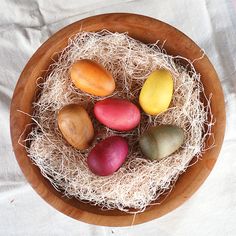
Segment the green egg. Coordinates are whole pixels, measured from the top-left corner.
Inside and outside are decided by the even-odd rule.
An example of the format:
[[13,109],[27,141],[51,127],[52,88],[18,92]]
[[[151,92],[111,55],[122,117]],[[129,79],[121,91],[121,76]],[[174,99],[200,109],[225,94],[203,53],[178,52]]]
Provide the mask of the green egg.
[[172,125],[161,125],[159,126],[153,127],[149,129],[141,136],[139,140],[139,144],[143,154],[149,159],[153,160],[157,160],[159,161],[165,157],[169,156],[171,154],[180,148],[184,141],[184,132],[182,128]]

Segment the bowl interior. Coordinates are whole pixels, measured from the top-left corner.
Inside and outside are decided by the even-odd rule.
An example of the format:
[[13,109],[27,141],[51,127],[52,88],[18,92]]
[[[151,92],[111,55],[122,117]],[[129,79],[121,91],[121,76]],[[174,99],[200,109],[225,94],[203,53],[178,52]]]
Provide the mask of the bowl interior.
[[187,169],[185,173],[181,175],[170,194],[166,197],[162,204],[149,206],[144,212],[136,215],[133,222],[133,215],[122,212],[118,210],[103,211],[99,207],[88,204],[75,199],[69,199],[65,197],[59,192],[54,189],[47,179],[42,176],[38,167],[32,164],[24,147],[18,144],[18,140],[24,141],[31,128],[31,118],[17,111],[18,109],[32,115],[32,103],[36,98],[38,91],[36,85],[37,78],[44,76],[49,66],[56,58],[55,52],[60,52],[67,44],[68,38],[80,31],[98,31],[106,29],[112,32],[126,32],[132,37],[146,43],[155,43],[158,39],[161,45],[165,41],[164,47],[168,54],[173,55],[179,55],[192,60],[202,57],[202,50],[190,39],[185,35],[173,27],[158,20],[143,16],[132,14],[116,13],[96,16],[88,18],[74,23],[64,28],[55,34],[42,45],[31,58],[24,69],[19,79],[15,89],[11,104],[10,125],[12,142],[16,158],[25,176],[36,192],[51,205],[63,213],[76,219],[92,224],[112,226],[124,226],[142,223],[159,217],[169,212],[177,207],[187,200],[200,186],[211,172],[219,153],[223,141],[225,125],[225,116],[224,99],[220,83],[213,67],[206,55],[194,63],[196,70],[201,74],[201,78],[207,97],[212,93],[211,108],[216,122],[212,130],[215,141],[215,147],[205,152],[202,157],[202,160]]

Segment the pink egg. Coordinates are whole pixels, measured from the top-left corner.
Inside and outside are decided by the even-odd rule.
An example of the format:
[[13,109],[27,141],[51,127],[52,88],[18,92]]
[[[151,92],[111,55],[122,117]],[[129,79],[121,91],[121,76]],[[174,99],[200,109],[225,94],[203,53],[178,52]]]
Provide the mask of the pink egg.
[[101,176],[105,176],[113,174],[113,173],[119,169],[124,162],[127,156],[128,152],[128,144],[126,140],[122,137],[118,136],[111,136],[102,141],[95,146],[91,151],[88,156],[87,162],[88,164],[89,169],[95,174]]
[[140,112],[136,105],[135,105],[127,100],[123,99],[112,98],[108,98],[103,100],[96,103],[94,107],[94,113],[96,117],[101,123],[110,128],[115,130],[122,131],[126,131],[130,130],[134,128],[139,124],[140,120],[141,117]]

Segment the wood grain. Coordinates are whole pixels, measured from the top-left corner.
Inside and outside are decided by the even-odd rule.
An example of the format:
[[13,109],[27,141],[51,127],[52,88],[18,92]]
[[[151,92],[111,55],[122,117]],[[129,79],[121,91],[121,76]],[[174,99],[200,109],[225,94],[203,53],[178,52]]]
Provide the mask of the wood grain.
[[[165,42],[165,48],[169,55],[179,55],[193,60],[202,56],[202,51],[191,39],[173,27],[158,20],[144,16],[132,14],[120,13],[107,14],[90,17],[74,23],[62,29],[47,40],[36,52],[31,58],[25,67],[17,83],[12,100],[10,115],[10,124],[12,143],[16,158],[26,178],[36,192],[45,200],[56,209],[65,214],[78,220],[92,224],[111,226],[130,226],[133,220],[133,216],[118,210],[108,211],[102,211],[97,207],[86,204],[74,199],[69,199],[64,197],[52,187],[52,186],[41,174],[38,168],[30,160],[24,147],[18,144],[19,138],[22,142],[26,137],[31,128],[31,118],[17,111],[20,110],[30,114],[32,113],[32,103],[35,99],[37,91],[36,86],[36,78],[43,76],[51,63],[55,53],[61,51],[67,44],[68,38],[80,31],[98,31],[103,29],[107,29],[113,32],[126,32],[132,37],[146,43],[153,43],[160,39],[160,43]],[[205,55],[204,58],[195,62],[194,65],[196,69],[201,75],[201,80],[204,86],[206,95],[212,94],[211,106],[212,112],[216,120],[213,130],[215,141],[215,147],[205,152],[201,160],[191,167],[180,177],[172,191],[166,199],[159,205],[149,206],[144,213],[137,214],[133,223],[138,224],[152,220],[168,213],[183,203],[192,196],[203,183],[211,171],[216,161],[220,151],[223,140],[225,127],[225,107],[223,94],[220,83],[215,70],[208,58]]]

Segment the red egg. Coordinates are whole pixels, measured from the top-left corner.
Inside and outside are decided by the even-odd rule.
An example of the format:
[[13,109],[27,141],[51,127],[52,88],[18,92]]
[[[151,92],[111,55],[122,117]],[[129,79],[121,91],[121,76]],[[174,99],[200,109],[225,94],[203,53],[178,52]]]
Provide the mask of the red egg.
[[113,173],[119,169],[124,162],[127,156],[128,152],[128,144],[126,140],[122,137],[118,136],[111,136],[102,141],[95,146],[91,151],[88,156],[87,162],[88,164],[89,169],[95,174],[101,176],[105,176],[113,174]]
[[136,105],[135,105],[127,100],[123,99],[112,98],[108,98],[103,100],[96,103],[94,107],[94,113],[96,117],[101,123],[110,128],[115,130],[122,131],[126,131],[130,130],[134,128],[139,124],[140,120],[141,117],[140,112]]

